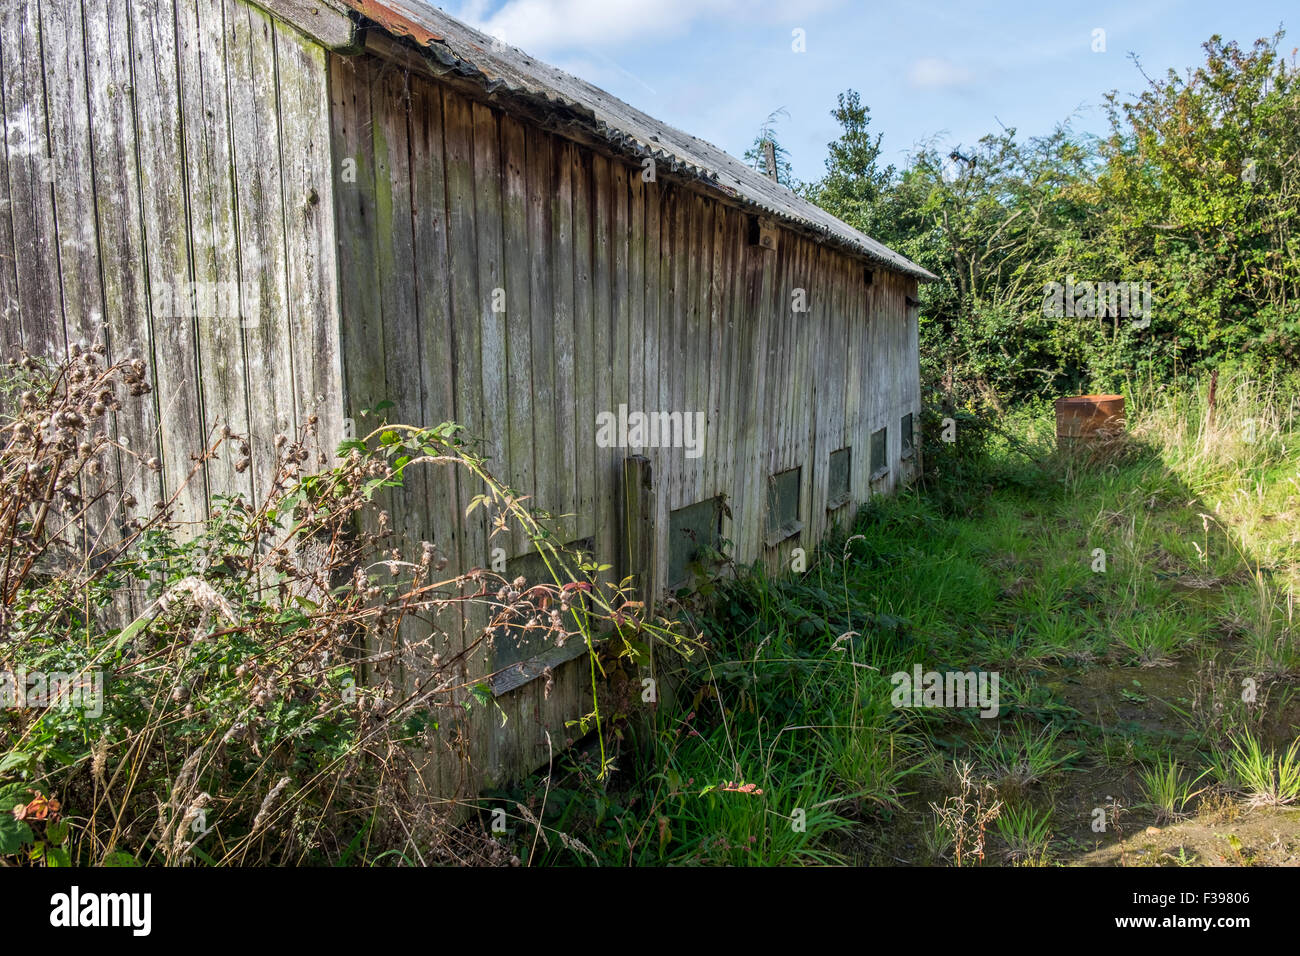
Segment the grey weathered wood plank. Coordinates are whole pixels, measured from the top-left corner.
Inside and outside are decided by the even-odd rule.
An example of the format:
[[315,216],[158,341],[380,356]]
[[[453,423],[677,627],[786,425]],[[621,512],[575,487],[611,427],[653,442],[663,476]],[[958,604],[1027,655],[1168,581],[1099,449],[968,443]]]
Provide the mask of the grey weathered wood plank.
[[57,360],[66,354],[66,341],[59,290],[57,237],[51,183],[54,173],[47,131],[49,127],[38,4],[4,4],[0,32],[0,62],[4,101],[9,210],[14,242],[12,263],[16,274],[16,320],[23,346],[29,353]]
[[[86,84],[85,39],[80,5],[53,4],[40,6],[40,29],[44,92],[49,120],[48,131],[48,186],[52,194],[57,286],[52,290],[60,302],[63,337],[68,343],[88,346],[105,341],[94,197],[88,92]],[[111,493],[94,500],[101,482],[86,476],[79,482],[81,496],[89,502],[84,522],[76,527],[83,534],[78,544],[87,554],[104,553],[118,542],[114,516],[116,496]],[[129,612],[129,602],[117,601],[119,611]]]
[[559,514],[559,460],[554,409],[557,399],[555,383],[555,336],[552,318],[554,306],[552,265],[549,259],[552,239],[553,173],[553,142],[550,136],[531,127],[526,130],[527,228],[529,247],[529,303],[532,338],[533,423],[535,500],[538,507],[550,515]]
[[[104,314],[109,361],[153,357],[149,319],[140,190],[136,170],[136,139],[131,80],[132,61],[127,9],[113,0],[86,0],[83,9],[86,25],[89,128],[94,161],[93,179],[94,213],[102,282]],[[150,395],[124,404],[120,412],[109,412],[108,434],[129,437],[140,460],[127,454],[116,455],[116,474],[124,491],[145,504],[162,498],[161,474],[147,469],[142,462],[161,456],[154,396]],[[121,524],[130,517],[117,510],[112,520]]]
[[750,247],[748,253],[757,259],[757,272],[753,288],[755,329],[754,367],[756,371],[753,396],[755,412],[747,438],[754,464],[751,474],[750,504],[752,517],[747,523],[748,553],[759,556],[767,507],[767,482],[770,474],[767,450],[767,435],[763,430],[769,404],[774,400],[768,394],[768,379],[770,336],[775,322],[773,300],[776,290],[776,254]]
[[[416,290],[419,334],[418,353],[423,390],[422,421],[430,427],[455,419],[455,388],[452,359],[452,336],[448,282],[446,191],[443,164],[442,101],[439,87],[419,76],[410,77],[410,161],[414,254],[413,276]],[[426,473],[427,499],[427,528],[429,539],[451,568],[459,568],[460,516],[457,493],[457,470],[449,465],[434,466]],[[462,775],[454,750],[449,721],[440,721],[431,757],[434,782],[447,797],[459,793]],[[433,647],[448,662],[463,644],[464,616],[458,608],[443,611],[435,623],[447,633]]]
[[[238,17],[241,7],[218,0],[188,0],[177,5],[178,30],[185,39],[180,45],[180,88],[187,175],[187,199],[190,211],[190,241],[196,292],[196,337],[202,372],[197,385],[206,427],[228,426],[239,435],[249,435],[250,384],[258,390],[257,401],[265,402],[260,379],[249,380],[245,362],[244,320],[258,317],[241,315],[241,294],[241,282],[231,101],[226,81],[227,36],[234,40],[235,30],[226,31],[226,12]],[[253,501],[255,468],[236,472],[239,453],[228,445],[208,467],[212,488]]]
[[[593,345],[595,380],[594,407],[596,414],[618,411],[612,390],[612,329],[610,207],[610,173],[608,160],[603,155],[595,155],[592,160],[593,284]],[[594,448],[594,469],[600,513],[597,523],[597,550],[605,561],[614,554],[617,544],[616,529],[607,503],[613,490],[609,476],[617,452],[611,448]]]
[[[478,288],[476,211],[474,196],[473,119],[471,102],[463,97],[443,89],[443,121],[448,220],[448,242],[456,384],[456,417],[474,443],[473,450],[482,450],[478,442],[484,432],[482,400],[482,325],[480,312],[484,291]],[[473,498],[485,492],[483,485],[462,469],[458,478],[459,520],[463,526],[461,552],[462,570],[490,566],[485,508],[466,513]],[[490,649],[485,642],[486,610],[480,602],[469,602],[465,608],[464,650],[468,659],[467,679],[471,684],[481,680],[490,663]],[[491,777],[499,772],[491,715],[483,708],[476,708],[467,715],[467,725],[487,749],[473,769]]]
[[[409,87],[407,75],[395,70],[385,70],[371,88],[372,135],[375,177],[374,220],[378,241],[376,249],[377,285],[373,292],[379,300],[384,331],[384,398],[394,404],[389,413],[390,421],[416,426],[425,424],[423,365],[418,359],[420,344],[418,290],[413,278],[416,270],[410,154]],[[415,561],[423,542],[432,539],[432,523],[429,511],[428,468],[412,468],[404,473],[402,487],[391,492],[392,526],[405,559]],[[409,641],[423,637],[412,627],[402,626],[402,640]]]
[[344,433],[342,387],[337,247],[334,223],[334,183],[329,142],[321,133],[329,128],[329,95],[326,52],[277,20],[275,46],[280,112],[280,158],[284,197],[288,275],[286,309],[294,351],[294,404],[299,424],[314,416],[320,452],[331,459]]
[[[503,208],[500,134],[497,113],[484,105],[475,102],[472,107],[475,221],[479,300],[477,312],[480,323],[482,417],[483,454],[487,457],[489,470],[503,476],[509,473],[508,432],[509,423],[507,365],[506,312],[500,310],[506,294],[503,254]],[[489,547],[510,542],[509,535],[494,535],[489,532]]]
[[658,181],[648,181],[643,185],[644,235],[642,244],[644,293],[643,297],[642,386],[641,407],[647,411],[657,412],[660,408],[661,366],[660,359],[661,343],[659,323],[660,293],[660,190]]
[[[611,387],[610,410],[616,414],[620,404],[629,403],[630,298],[632,293],[629,287],[629,210],[628,167],[620,160],[610,162],[609,191],[609,258],[611,281]],[[613,500],[618,500],[617,482],[621,473],[621,462],[631,449],[620,447],[611,450],[611,456],[605,472],[607,492]]]
[[[729,506],[735,504],[735,488],[738,474],[745,466],[738,459],[738,425],[741,417],[738,405],[737,380],[743,372],[739,369],[737,358],[739,303],[743,302],[743,276],[739,260],[740,248],[736,214],[730,210],[722,210],[720,240],[722,248],[720,296],[721,300],[718,312],[721,338],[721,382],[718,398],[718,437],[715,451],[719,459],[717,470],[717,492],[727,496]],[[724,537],[734,540],[729,524],[724,531]]]
[[95,217],[93,212],[92,167],[84,35],[80,5],[40,4],[43,76],[49,121],[48,129],[49,187],[52,193],[57,245],[57,290],[62,306],[62,318],[66,342],[88,344],[100,340],[103,303],[100,284]]
[[557,529],[564,544],[577,538],[577,443],[575,371],[574,279],[572,154],[574,145],[556,138],[551,144],[552,177],[551,224],[549,255],[551,261],[552,317],[554,348],[555,485]]
[[228,82],[230,86],[239,265],[241,295],[255,297],[255,303],[240,311],[244,334],[244,360],[250,394],[258,397],[248,403],[249,442],[253,451],[254,494],[264,495],[280,466],[277,436],[294,436],[297,426],[294,396],[294,345],[286,318],[287,276],[284,199],[281,187],[279,114],[276,105],[277,71],[274,53],[274,27],[268,14],[235,0],[226,0]]
[[[509,440],[508,456],[510,481],[518,492],[528,497],[525,507],[536,507],[536,485],[534,471],[532,337],[530,310],[530,253],[528,227],[527,158],[525,127],[514,117],[506,115],[501,118],[502,206],[502,229],[504,248],[504,281],[507,329],[508,406]],[[524,555],[532,544],[520,522],[513,522],[513,543],[506,549],[511,556]]]
[[[0,88],[0,119],[6,132],[0,150],[0,222],[0,359],[9,360],[17,357],[22,349],[21,309],[17,282],[15,236],[11,211],[14,197],[11,190],[8,151],[9,112],[17,105],[21,108],[16,96],[5,96]],[[16,33],[14,22],[17,12],[17,5],[9,4],[0,10],[0,85],[14,73],[9,60],[14,57],[13,48],[3,39]]]
[[[689,330],[690,295],[689,290],[689,251],[691,195],[680,188],[672,191],[672,228],[669,258],[672,268],[670,292],[671,324],[669,342],[672,371],[668,401],[664,410],[683,413],[689,410],[687,406],[691,377]],[[660,448],[653,461],[657,464],[661,483],[665,486],[669,510],[681,508],[683,491],[682,460],[680,449]]]
[[374,419],[362,415],[384,400],[383,363],[373,359],[384,354],[384,333],[377,297],[372,293],[377,284],[375,213],[375,187],[370,90],[373,81],[370,61],[363,57],[330,56],[335,202],[341,320],[341,347],[346,417],[352,418],[359,438],[374,428]]
[[716,496],[722,485],[723,477],[722,472],[725,453],[722,437],[722,397],[725,380],[726,360],[724,349],[727,274],[724,267],[726,249],[725,238],[726,218],[722,207],[714,205],[711,210],[712,226],[710,267],[706,276],[708,304],[707,321],[709,348],[705,454],[702,483],[699,494],[701,498]]
[[189,292],[193,278],[189,256],[189,215],[184,176],[184,153],[179,82],[179,56],[173,11],[168,3],[131,4],[132,93],[135,107],[136,148],[150,307],[153,370],[165,492],[179,492],[173,513],[179,522],[198,522],[207,516],[208,493],[205,473],[196,470],[193,456],[202,451],[208,439],[199,398],[199,373],[194,304]]
[[[683,256],[686,262],[685,297],[683,315],[684,374],[680,400],[676,407],[682,414],[684,423],[686,415],[693,416],[704,408],[699,398],[701,381],[707,374],[707,351],[704,345],[707,339],[703,325],[704,319],[701,308],[701,290],[705,285],[703,273],[705,268],[705,201],[693,191],[686,194],[686,212]],[[697,459],[688,459],[684,448],[673,447],[674,469],[677,475],[677,485],[674,497],[677,507],[683,507],[697,502]]]
[[[480,383],[483,450],[489,471],[502,476],[508,471],[508,422],[506,316],[499,308],[505,292],[502,241],[503,220],[500,134],[496,112],[477,101],[469,106],[472,132],[477,280],[479,300],[476,314],[480,328]],[[519,757],[512,754],[513,738],[519,726],[519,692],[495,701],[505,716],[504,723],[489,714],[489,732],[482,763],[490,779],[500,779]],[[493,523],[488,525],[481,564],[488,567],[494,547],[512,545],[511,536]],[[493,670],[497,665],[494,659],[489,665]]]
[[[483,433],[480,298],[477,269],[477,227],[474,201],[473,134],[471,104],[464,98],[444,90],[442,100],[446,190],[447,196],[447,235],[456,392],[456,419],[467,431],[469,437],[476,442]],[[486,552],[486,530],[479,509],[471,520],[464,513],[472,498],[483,491],[463,471],[458,482],[460,519],[465,525],[461,548],[462,570],[489,565],[489,556]]]
[[570,153],[573,227],[574,331],[575,448],[577,475],[577,538],[589,538],[595,533],[598,501],[597,458],[595,415],[598,410],[595,337],[595,295],[592,256],[593,240],[592,217],[592,170],[590,157],[585,150],[575,149]]
[[645,404],[645,242],[646,238],[645,219],[645,187],[639,167],[630,167],[627,178],[628,208],[628,249],[627,258],[628,280],[628,408],[645,411],[653,409]]

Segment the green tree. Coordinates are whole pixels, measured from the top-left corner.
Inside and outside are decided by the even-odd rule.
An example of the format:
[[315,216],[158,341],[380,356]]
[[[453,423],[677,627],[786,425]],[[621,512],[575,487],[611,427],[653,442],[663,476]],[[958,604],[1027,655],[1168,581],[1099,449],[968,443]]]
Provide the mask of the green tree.
[[858,93],[851,89],[838,95],[837,107],[830,112],[842,128],[840,136],[828,145],[825,175],[803,191],[808,198],[847,223],[875,238],[887,241],[881,234],[890,224],[880,218],[882,196],[893,186],[896,170],[892,165],[881,167],[879,161],[883,133],[872,136],[870,129],[870,107],[862,103]]
[[1155,275],[1159,329],[1185,361],[1212,363],[1225,355],[1248,354],[1263,362],[1295,361],[1300,350],[1300,243],[1294,228],[1300,205],[1300,74],[1278,51],[1283,31],[1246,49],[1215,36],[1204,44],[1205,63],[1183,76],[1170,69],[1162,80],[1148,78],[1148,86],[1133,102],[1121,102],[1114,92],[1106,98],[1112,133],[1100,146],[1104,165],[1088,197],[1098,210],[1086,238],[1109,257],[1111,268]]

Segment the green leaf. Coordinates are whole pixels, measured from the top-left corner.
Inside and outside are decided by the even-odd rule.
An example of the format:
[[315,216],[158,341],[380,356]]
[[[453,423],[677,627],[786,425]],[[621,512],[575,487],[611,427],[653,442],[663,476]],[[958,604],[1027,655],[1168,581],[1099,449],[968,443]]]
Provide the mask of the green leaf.
[[0,787],[0,812],[6,812],[10,811],[19,804],[25,805],[31,798],[33,792],[30,786],[20,783],[16,783]]
[[106,855],[101,864],[103,867],[140,867],[139,862],[129,853],[122,851],[115,851]]
[[70,827],[68,823],[62,822],[51,823],[47,826],[45,835],[48,842],[55,846],[61,846],[67,839],[70,833]]
[[475,701],[482,705],[487,705],[493,698],[490,686],[486,683],[481,683],[474,685],[471,689],[471,693]]
[[66,849],[51,846],[47,848],[46,855],[46,861],[48,866],[53,867],[72,867],[70,855]]
[[0,774],[15,771],[30,770],[35,759],[35,754],[30,752],[12,751],[0,758]]
[[14,854],[25,844],[33,842],[33,835],[31,829],[25,822],[15,819],[11,813],[0,809],[0,855]]

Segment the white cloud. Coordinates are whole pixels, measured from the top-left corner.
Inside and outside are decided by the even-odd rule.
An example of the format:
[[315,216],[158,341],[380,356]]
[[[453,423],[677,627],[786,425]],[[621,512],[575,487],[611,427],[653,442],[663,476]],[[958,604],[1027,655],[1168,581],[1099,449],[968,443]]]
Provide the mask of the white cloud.
[[757,8],[750,0],[636,0],[627,3],[616,0],[508,0],[499,10],[487,15],[484,0],[467,0],[454,15],[522,50],[539,54],[594,45],[613,46],[681,35],[701,22],[715,21],[717,30],[734,30],[738,23],[752,25],[761,9],[763,21],[797,27],[814,13],[838,4],[839,0],[817,0],[801,3],[785,0]]
[[908,72],[908,84],[914,88],[921,89],[948,89],[972,85],[975,80],[974,72],[951,61],[935,57],[923,57],[914,62]]

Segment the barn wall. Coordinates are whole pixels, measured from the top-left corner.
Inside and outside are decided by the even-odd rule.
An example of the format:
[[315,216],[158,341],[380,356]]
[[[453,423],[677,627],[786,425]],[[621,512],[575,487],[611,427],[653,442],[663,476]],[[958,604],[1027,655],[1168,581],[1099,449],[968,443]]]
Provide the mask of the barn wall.
[[[59,359],[74,342],[106,342],[112,361],[135,354],[149,360],[154,389],[151,402],[126,406],[109,427],[143,457],[159,457],[162,472],[153,475],[122,455],[118,471],[145,508],[182,485],[214,429],[226,424],[251,438],[254,467],[236,474],[231,452],[189,481],[176,506],[178,520],[204,517],[211,492],[265,493],[275,437],[318,415],[324,448],[337,443],[342,415],[329,142],[325,52],[288,27],[238,0],[46,0],[0,5],[0,75],[4,149],[0,156],[0,303],[5,311],[0,346],[9,357],[21,350]],[[123,516],[102,514],[110,528]]]
[[[426,425],[454,418],[480,438],[497,471],[555,515],[564,541],[592,538],[601,560],[619,564],[623,448],[596,445],[596,414],[619,411],[706,412],[705,454],[691,459],[682,448],[643,449],[656,475],[660,580],[667,573],[669,512],[723,494],[733,515],[722,528],[740,561],[786,562],[793,547],[813,548],[836,513],[826,511],[827,456],[851,444],[853,504],[908,478],[896,427],[902,414],[918,410],[915,322],[904,302],[915,281],[878,268],[867,287],[860,263],[783,229],[774,252],[749,245],[745,212],[665,178],[645,183],[639,165],[546,132],[487,101],[373,56],[331,54],[243,0],[45,0],[0,6],[0,309],[0,351],[61,357],[72,343],[105,341],[113,360],[137,353],[151,362],[152,401],[128,405],[110,425],[129,447],[162,463],[156,475],[122,455],[120,478],[146,507],[185,484],[196,453],[222,424],[251,437],[253,468],[237,473],[230,453],[198,472],[177,500],[178,518],[202,518],[214,493],[265,493],[275,437],[318,416],[322,448],[333,449],[348,417],[392,400],[391,419]],[[549,696],[537,680],[497,699],[506,720],[481,708],[469,716],[486,745],[473,761],[488,780],[539,765],[571,735],[564,722],[591,709],[583,661],[558,670]],[[459,570],[490,564],[495,546],[521,556],[527,541],[490,536],[483,517],[461,518],[476,488],[447,470],[414,473],[404,493],[386,497],[395,528],[410,541],[433,541]],[[803,532],[771,547],[764,542],[768,475],[800,465]],[[868,435],[889,427],[890,473],[870,483]],[[449,792],[477,788],[462,766],[447,761],[437,770]],[[790,311],[795,289],[804,289],[808,312]],[[216,289],[234,312],[209,309]],[[482,658],[468,662],[467,679],[482,674]]]
[[[593,538],[601,561],[619,565],[622,462],[631,449],[598,447],[596,415],[626,404],[634,411],[707,412],[705,454],[691,459],[682,448],[642,449],[653,465],[658,502],[659,578],[667,572],[669,511],[724,493],[733,516],[723,529],[739,560],[786,561],[792,547],[814,548],[832,519],[848,520],[855,505],[909,477],[909,465],[900,461],[899,418],[919,409],[915,319],[905,303],[916,281],[878,268],[867,286],[861,263],[783,229],[775,252],[748,245],[745,212],[665,179],[643,182],[641,166],[554,135],[454,86],[370,54],[330,57],[335,156],[356,172],[353,180],[337,182],[344,368],[349,415],[390,400],[389,420],[425,424],[455,419],[479,437],[495,471],[559,519],[565,541]],[[591,709],[582,660],[559,671],[549,698],[538,680],[498,698],[507,722],[491,731],[479,768],[489,780],[547,762],[546,730],[557,747],[568,733],[563,722]],[[490,537],[481,510],[468,522],[461,517],[477,488],[434,470],[386,502],[409,542],[432,541],[461,569],[490,565],[494,546],[521,556],[528,542]],[[802,534],[769,547],[764,542],[768,475],[802,466]],[[825,490],[828,455],[852,445],[851,504],[828,515]],[[888,425],[890,471],[870,483],[868,435]],[[804,289],[808,312],[790,311],[795,289]],[[476,654],[465,677],[472,680],[488,663]],[[464,649],[453,637],[448,655]]]

